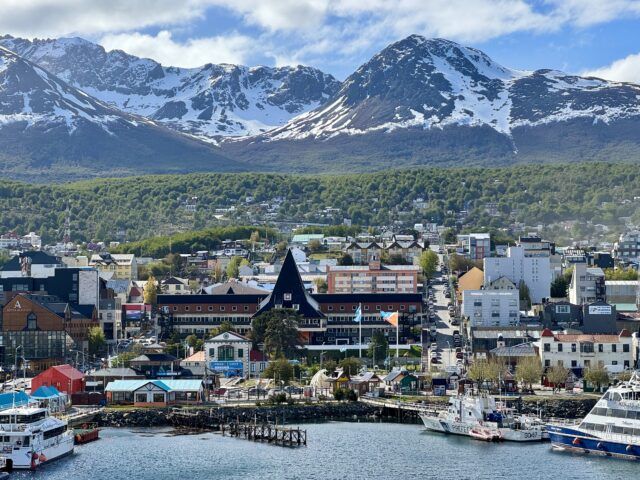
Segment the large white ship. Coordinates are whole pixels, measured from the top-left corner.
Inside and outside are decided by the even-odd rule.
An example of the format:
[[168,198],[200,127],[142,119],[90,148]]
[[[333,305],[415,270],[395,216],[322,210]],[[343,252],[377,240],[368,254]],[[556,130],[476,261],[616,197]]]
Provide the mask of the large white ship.
[[0,412],[0,443],[1,455],[5,458],[9,469],[34,469],[44,463],[49,462],[72,453],[74,449],[74,436],[72,431],[68,429],[67,422],[50,416],[48,410],[44,408],[28,407],[21,407],[8,409]]
[[515,415],[511,409],[498,408],[494,397],[487,395],[459,395],[450,398],[447,410],[439,412],[422,412],[420,416],[426,428],[431,431],[468,436],[481,440],[492,441],[510,441],[521,442],[540,441],[546,439],[544,426],[533,418],[522,415]]
[[629,381],[622,383],[615,387],[609,388],[583,420],[578,424],[574,425],[555,423],[547,425],[547,429],[552,445],[556,449],[582,453],[636,460],[640,460],[640,376],[636,372]]

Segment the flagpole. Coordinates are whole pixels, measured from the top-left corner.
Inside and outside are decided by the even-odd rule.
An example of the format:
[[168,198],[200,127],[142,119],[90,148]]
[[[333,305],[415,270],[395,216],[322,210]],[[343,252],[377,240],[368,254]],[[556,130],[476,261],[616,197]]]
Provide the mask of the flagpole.
[[399,361],[399,327],[400,323],[399,318],[399,312],[397,318],[396,331],[397,335],[396,336],[396,356],[398,363]]
[[359,319],[359,357],[361,360],[362,356],[362,318],[361,311],[362,313],[361,306],[361,302],[359,305],[360,316]]

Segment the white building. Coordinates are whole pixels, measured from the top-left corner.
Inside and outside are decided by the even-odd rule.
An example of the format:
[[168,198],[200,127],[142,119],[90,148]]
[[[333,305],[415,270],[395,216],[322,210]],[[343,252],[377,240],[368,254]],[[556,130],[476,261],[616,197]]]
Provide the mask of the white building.
[[512,281],[518,287],[521,281],[525,283],[529,289],[532,303],[542,303],[542,299],[550,297],[551,271],[549,257],[532,257],[525,255],[525,249],[521,246],[514,246],[507,248],[507,257],[493,257],[484,259],[484,284],[488,285],[495,280],[501,277],[505,277]]
[[4,266],[0,272],[0,278],[30,277],[37,278],[47,278],[55,275],[55,270],[65,266],[58,257],[52,256],[40,251],[28,251],[14,257],[8,262]]
[[250,359],[251,341],[245,337],[234,332],[225,332],[205,341],[204,346],[206,367],[209,371],[225,376],[229,376],[248,377],[250,370]]
[[514,326],[519,324],[519,290],[463,290],[462,314],[469,318],[470,327],[491,327]]
[[633,338],[627,330],[622,330],[618,335],[612,334],[576,334],[554,333],[546,328],[541,335],[539,353],[543,367],[550,367],[558,365],[568,368],[586,368],[598,366],[631,368],[633,365]]
[[22,239],[22,243],[25,244],[29,245],[34,248],[39,250],[42,246],[42,242],[41,237],[33,232],[31,232],[28,234],[23,236]]
[[576,305],[581,305],[585,303],[591,303],[605,299],[605,275],[602,269],[598,267],[589,267],[585,264],[581,263],[576,263],[573,268],[573,272],[569,289],[569,302]]

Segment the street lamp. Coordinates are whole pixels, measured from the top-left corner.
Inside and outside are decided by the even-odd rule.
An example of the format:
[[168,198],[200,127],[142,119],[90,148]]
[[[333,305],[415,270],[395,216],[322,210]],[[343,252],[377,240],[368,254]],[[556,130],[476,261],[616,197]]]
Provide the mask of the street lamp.
[[448,346],[449,352],[449,366],[451,366],[451,345],[449,341],[447,340],[446,342]]

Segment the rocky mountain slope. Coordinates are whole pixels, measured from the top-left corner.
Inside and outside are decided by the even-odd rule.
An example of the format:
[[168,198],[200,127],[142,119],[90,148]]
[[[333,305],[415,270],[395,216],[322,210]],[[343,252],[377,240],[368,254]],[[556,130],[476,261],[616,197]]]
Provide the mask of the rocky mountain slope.
[[209,64],[196,68],[164,67],[154,60],[139,58],[119,50],[107,51],[101,46],[79,38],[48,39],[32,41],[5,36],[0,38],[0,44],[48,70],[72,85],[123,111],[148,117],[177,130],[211,141],[221,136],[239,136],[256,134],[284,124],[293,117],[321,105],[339,89],[340,83],[331,76],[313,68],[301,66],[276,68]]
[[240,169],[231,161],[223,157],[206,144],[157,125],[149,119],[124,113],[80,91],[42,68],[0,46],[0,171],[9,176],[37,181],[40,174],[43,179],[51,177],[66,179],[98,175],[133,174],[141,171],[172,172],[219,169],[230,170]]

